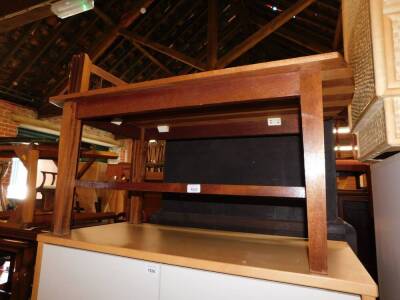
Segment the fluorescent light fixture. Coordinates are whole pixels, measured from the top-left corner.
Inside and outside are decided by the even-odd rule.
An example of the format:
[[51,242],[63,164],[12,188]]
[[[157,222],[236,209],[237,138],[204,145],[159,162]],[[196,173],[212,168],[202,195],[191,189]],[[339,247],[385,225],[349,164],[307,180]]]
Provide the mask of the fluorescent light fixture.
[[334,134],[346,134],[350,133],[350,128],[348,127],[337,127],[339,128],[334,128],[333,131]]
[[51,11],[60,18],[62,19],[79,14],[80,13],[90,10],[94,8],[94,0],[62,0],[51,4]]
[[351,151],[356,150],[359,148],[356,146],[354,147],[350,145],[345,145],[347,146],[335,146],[334,149],[336,151]]
[[169,127],[168,125],[158,125],[157,128],[158,132],[161,133],[168,133],[170,128]]
[[114,119],[116,120],[112,120],[111,123],[115,125],[119,125],[118,126],[122,124],[122,120],[118,119]]

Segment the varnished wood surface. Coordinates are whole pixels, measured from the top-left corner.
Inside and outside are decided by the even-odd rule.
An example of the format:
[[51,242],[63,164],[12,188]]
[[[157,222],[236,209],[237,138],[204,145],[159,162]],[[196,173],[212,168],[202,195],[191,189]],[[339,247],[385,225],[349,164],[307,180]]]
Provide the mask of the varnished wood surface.
[[83,119],[96,117],[146,113],[150,113],[162,111],[219,106],[237,105],[245,102],[258,101],[270,102],[276,99],[282,99],[286,100],[299,95],[299,81],[297,72],[284,72],[286,73],[268,74],[250,74],[247,76],[233,76],[211,80],[206,79],[189,81],[182,83],[148,89],[133,90],[126,94],[112,95],[114,94],[107,94],[103,95],[94,102],[92,98],[87,98],[83,101],[79,101],[77,116],[79,119]]
[[325,164],[324,135],[322,98],[322,81],[320,71],[320,67],[318,65],[302,69],[300,76],[301,99],[300,99],[302,119],[303,144],[304,160],[304,169],[306,190],[307,206],[307,221],[308,227],[309,249],[310,270],[316,273],[326,274],[328,269],[327,262],[327,230]]
[[[53,215],[52,232],[61,235],[68,234],[70,231],[71,214],[75,190],[75,180],[77,173],[81,139],[83,126],[81,121],[76,118],[77,110],[77,103],[70,102],[64,106],[61,124],[58,159],[58,179],[56,191]],[[88,90],[90,78],[90,67],[91,63],[87,55],[75,55],[72,61],[68,89],[69,92],[84,92]]]
[[27,171],[28,169],[27,180],[28,193],[25,200],[22,204],[22,223],[25,224],[33,222],[34,215],[36,196],[36,186],[37,172],[39,155],[40,155],[39,151],[34,149],[29,149],[27,157]]
[[[219,92],[223,94],[228,91],[236,98],[244,100],[237,85],[243,88],[246,84],[240,80],[250,74],[256,76],[276,75],[286,73],[297,72],[302,65],[313,63],[320,65],[322,72],[324,107],[328,109],[337,109],[346,107],[351,101],[353,90],[352,72],[347,67],[339,53],[334,52],[322,54],[276,61],[199,73],[143,82],[116,87],[93,90],[83,93],[75,93],[53,97],[50,99],[54,104],[62,105],[64,101],[72,100],[85,102],[79,113],[79,118],[98,116],[98,111],[94,110],[91,102],[97,99],[104,103],[111,102],[115,107],[102,107],[103,116],[106,111],[110,115],[114,115],[118,109],[117,100],[121,102],[128,95],[137,95],[132,104],[146,96],[151,100],[146,106],[149,110],[153,101],[160,102],[163,98],[153,99],[155,89],[164,90],[169,103],[173,104],[171,97],[179,97],[181,90],[185,88],[187,103],[191,98],[199,105],[198,100],[209,101],[203,97],[199,98],[197,93],[207,88],[211,92],[210,99],[219,94],[217,82],[222,81],[230,81],[229,90],[225,87],[224,91]],[[251,93],[254,97],[260,99],[270,97],[286,97],[295,94],[298,86],[295,80],[286,81],[279,80],[279,89],[269,80],[268,84],[271,88],[267,96],[261,87],[258,80]],[[137,109],[137,104],[126,108],[128,112]],[[247,84],[254,82],[252,78]],[[249,91],[243,91],[247,96]]]
[[[77,92],[64,95],[55,96],[50,98],[52,103],[61,105],[65,101],[73,99],[79,100],[88,96],[111,94],[118,95],[127,94],[139,90],[159,88],[190,81],[198,81],[220,79],[232,76],[236,77],[240,77],[250,72],[254,72],[260,75],[270,74],[275,73],[292,72],[298,71],[301,65],[311,63],[316,63],[320,64],[323,71],[322,77],[323,81],[328,80],[337,80],[343,77],[352,77],[351,73],[342,71],[346,65],[341,55],[337,52],[307,56],[289,59],[274,61],[269,62],[211,71],[179,76],[130,84],[122,86],[93,90],[83,93]],[[340,76],[336,76],[336,72],[332,72],[331,69],[340,70]]]
[[[39,159],[58,159],[58,144],[41,144],[43,145],[33,146],[33,149],[37,149],[39,152]],[[83,158],[111,159],[118,159],[118,154],[114,152],[109,151],[89,150],[81,150],[80,157]],[[16,150],[17,145],[13,145],[0,145],[0,158],[9,158],[16,157]],[[24,145],[28,147],[31,145]]]
[[[300,186],[269,186],[247,185],[208,184],[201,184],[201,189],[200,194],[221,195],[253,196],[275,197],[290,198],[305,198],[305,188]],[[128,190],[140,192],[157,192],[180,193],[187,193],[187,183],[167,183],[145,182],[101,182],[76,180],[76,186],[82,188],[112,189],[121,190]]]
[[[143,182],[145,175],[146,169],[145,165],[147,152],[148,143],[145,139],[145,132],[144,128],[140,128],[140,139],[133,140],[132,150],[131,181],[133,183],[139,183]],[[139,193],[136,191],[130,198],[130,207],[128,215],[128,222],[133,224],[137,224],[142,223],[143,199],[143,193]]]
[[146,224],[136,225],[124,223],[117,223],[108,225],[72,230],[69,237],[60,237],[49,234],[42,234],[37,237],[39,242],[105,253],[162,263],[262,279],[320,288],[356,294],[373,297],[377,297],[377,286],[357,258],[351,249],[345,242],[328,241],[328,275],[310,274],[309,269],[306,240],[297,238],[208,230],[172,227]]

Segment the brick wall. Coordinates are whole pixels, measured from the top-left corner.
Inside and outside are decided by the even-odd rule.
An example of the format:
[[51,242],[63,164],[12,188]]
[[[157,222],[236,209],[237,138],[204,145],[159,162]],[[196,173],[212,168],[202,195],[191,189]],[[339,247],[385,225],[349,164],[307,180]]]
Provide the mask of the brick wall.
[[34,110],[21,106],[12,103],[4,100],[0,100],[0,137],[15,137],[17,134],[17,124],[11,120],[11,115],[16,114],[28,117],[36,118],[37,114]]
[[[101,137],[108,137],[112,138],[115,137],[111,133],[95,128],[84,125],[83,128],[83,133],[88,134],[90,134]],[[61,123],[61,116],[55,116],[57,117],[52,117],[43,119],[43,120],[52,122],[53,123],[57,124]]]

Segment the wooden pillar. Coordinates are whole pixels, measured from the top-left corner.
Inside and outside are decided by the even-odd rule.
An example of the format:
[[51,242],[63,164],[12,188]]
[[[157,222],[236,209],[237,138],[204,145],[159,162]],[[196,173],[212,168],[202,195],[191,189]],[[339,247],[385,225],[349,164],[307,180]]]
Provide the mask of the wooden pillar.
[[[145,140],[145,129],[141,127],[140,139],[134,140],[132,148],[132,161],[131,178],[132,182],[143,182],[145,175],[145,166],[147,150],[147,143]],[[138,224],[142,222],[143,198],[143,193],[139,192],[134,192],[130,198],[130,204],[128,214],[128,222],[134,224]]]
[[25,200],[22,205],[22,223],[27,224],[32,223],[34,219],[34,215],[36,198],[36,190],[37,168],[39,156],[39,151],[31,148],[27,153],[26,163],[27,171],[27,196]]
[[19,205],[17,207],[10,217],[9,222],[22,225],[23,226],[33,222],[34,216],[36,196],[36,189],[37,167],[39,155],[39,151],[33,148],[32,149],[32,145],[18,145],[14,147],[14,152],[24,165],[27,171],[27,194],[25,200]]
[[309,240],[309,257],[310,271],[314,273],[327,274],[327,230],[326,197],[325,164],[324,137],[323,114],[321,72],[319,66],[310,66],[302,69],[300,73],[300,95],[302,126],[304,157],[305,182],[307,205],[308,238]]
[[[55,197],[52,230],[53,234],[60,235],[66,235],[70,233],[70,226],[73,202],[75,191],[75,182],[79,159],[79,153],[82,130],[82,121],[77,119],[77,103],[72,101],[64,103],[59,145],[58,158],[58,176]],[[89,57],[85,54],[80,54],[73,57],[71,65],[68,93],[79,92],[83,92],[89,89],[91,63]]]

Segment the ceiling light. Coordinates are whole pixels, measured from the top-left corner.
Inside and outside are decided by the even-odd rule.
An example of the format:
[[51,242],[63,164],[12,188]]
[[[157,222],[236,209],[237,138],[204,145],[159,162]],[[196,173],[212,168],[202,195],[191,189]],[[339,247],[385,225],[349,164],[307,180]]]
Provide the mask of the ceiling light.
[[351,151],[359,149],[357,147],[357,146],[354,147],[350,145],[347,145],[343,146],[335,146],[334,149],[336,151]]
[[279,9],[275,6],[273,6],[272,9],[273,11],[277,11]]
[[161,133],[168,133],[169,131],[169,126],[167,125],[158,125],[157,128],[158,132]]
[[94,0],[62,0],[51,4],[51,11],[60,18],[62,19],[90,10],[94,8]]
[[110,122],[113,124],[118,125],[118,126],[122,124],[122,120],[118,119],[115,119]]
[[140,10],[140,12],[141,14],[145,14],[147,11],[145,7],[142,7]]
[[154,139],[152,139],[148,141],[150,142],[148,143],[156,143],[158,142]]
[[337,127],[339,128],[334,128],[333,131],[334,134],[347,134],[351,132],[349,127]]

